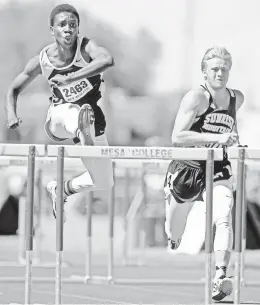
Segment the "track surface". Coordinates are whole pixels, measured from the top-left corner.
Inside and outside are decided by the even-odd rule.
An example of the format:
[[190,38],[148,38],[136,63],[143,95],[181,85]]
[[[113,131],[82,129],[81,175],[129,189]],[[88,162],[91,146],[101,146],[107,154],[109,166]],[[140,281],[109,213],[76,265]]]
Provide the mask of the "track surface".
[[[64,283],[62,286],[62,304],[204,304],[204,285],[199,282],[204,275],[204,267],[205,257],[203,253],[194,256],[180,255],[171,255],[167,253],[165,249],[155,249],[146,252],[142,259],[143,266],[132,265],[124,266],[120,258],[115,258],[114,278],[119,279],[125,279],[154,280],[153,284],[143,283],[113,284],[94,284]],[[247,283],[252,285],[242,287],[241,294],[241,304],[260,304],[260,251],[246,251],[246,262],[245,279]],[[20,267],[0,266],[0,304],[24,303],[24,283],[14,283],[6,281],[10,277],[24,277],[24,267]],[[45,283],[33,282],[32,303],[51,304],[55,304],[55,283],[54,285],[55,272],[55,268],[38,268],[34,267],[33,272],[33,278],[52,278],[52,283]],[[64,279],[69,278],[74,275],[84,275],[84,257],[82,253],[70,252],[64,252],[64,259],[71,266],[63,268],[62,274]],[[93,257],[93,275],[106,276],[106,264],[107,258],[102,255]],[[14,259],[13,250],[7,247],[1,248],[0,255],[1,261],[10,262]],[[54,262],[55,256],[46,252],[43,256],[43,261],[50,261]],[[225,298],[223,304],[233,303],[231,297]],[[175,280],[176,284],[165,284],[166,280]],[[179,283],[182,281],[189,281],[189,284]],[[134,264],[138,259],[131,259]],[[230,270],[231,276],[234,270]]]

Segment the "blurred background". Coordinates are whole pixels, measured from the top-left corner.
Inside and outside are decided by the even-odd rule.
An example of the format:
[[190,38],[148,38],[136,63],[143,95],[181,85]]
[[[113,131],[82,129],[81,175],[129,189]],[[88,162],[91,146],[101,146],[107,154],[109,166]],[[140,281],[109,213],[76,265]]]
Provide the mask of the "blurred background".
[[[258,78],[260,46],[259,39],[260,20],[258,14],[260,6],[259,0],[221,0],[217,1],[201,0],[133,0],[129,1],[113,0],[69,0],[79,11],[81,20],[80,30],[81,34],[93,38],[108,49],[114,57],[116,65],[105,73],[106,93],[102,106],[107,120],[107,134],[110,145],[145,146],[170,146],[170,136],[177,111],[182,97],[191,88],[200,85],[203,81],[200,69],[200,62],[206,50],[214,45],[225,46],[233,55],[233,64],[228,87],[241,90],[245,96],[245,103],[238,115],[238,126],[241,142],[251,147],[260,147],[260,127],[258,123],[260,112]],[[5,128],[6,120],[3,106],[8,85],[21,70],[29,59],[40,52],[44,46],[53,42],[49,30],[49,15],[54,6],[64,2],[51,0],[0,0],[0,37],[1,41],[0,56],[0,101],[2,108],[0,115],[0,141],[11,143],[53,144],[46,135],[43,128],[49,103],[48,99],[50,92],[47,82],[41,76],[19,96],[18,112],[23,122],[18,131],[9,131]],[[146,235],[145,242],[148,247],[166,247],[166,239],[163,232],[164,209],[163,181],[167,166],[153,167],[124,170],[116,169],[116,215],[125,216],[133,202],[137,204],[136,221],[133,225],[132,237],[140,228],[139,214]],[[248,224],[249,240],[253,235],[253,241],[247,243],[250,248],[260,248],[260,224],[259,191],[260,173],[255,163],[247,169],[247,199],[254,212],[248,212]],[[0,208],[0,221],[13,214],[14,227],[7,233],[16,235],[18,227],[18,212],[6,206],[17,207],[17,203],[11,205],[10,195],[17,198],[22,194],[23,184],[12,180],[13,189],[8,187]],[[108,207],[106,197],[101,191],[93,194],[95,219],[105,219]],[[86,196],[80,195],[74,198],[70,206],[76,215],[86,215]],[[50,218],[50,200],[44,190],[42,196],[44,214]],[[44,169],[42,187],[55,175],[55,168]],[[125,222],[121,216],[115,226],[123,232]],[[106,232],[105,221],[95,229],[101,230],[100,239]],[[77,175],[85,169],[79,167],[75,172],[67,170],[67,175]],[[201,216],[198,203],[198,208],[194,210],[195,219]],[[139,190],[142,194],[140,204],[136,203]],[[25,174],[12,172],[11,176],[20,177]],[[199,245],[193,252],[200,251],[203,241]],[[5,167],[3,177],[10,169]],[[119,233],[118,242],[123,239]],[[193,249],[183,250],[192,253]],[[126,184],[126,175],[130,180]],[[73,242],[68,238],[67,244]],[[3,228],[1,234],[6,234]],[[140,208],[145,203],[145,208]]]
[[[239,89],[245,94],[245,105],[239,114],[239,124],[242,141],[257,147],[259,139],[256,121],[258,114],[258,56],[260,49],[258,38],[259,19],[257,14],[260,3],[256,0],[242,1],[222,0],[212,6],[213,2],[205,0],[185,0],[181,1],[163,0],[163,5],[157,1],[137,0],[124,2],[117,0],[106,1],[102,0],[72,0],[68,1],[79,10],[81,19],[81,34],[96,39],[98,43],[108,48],[115,58],[116,66],[105,74],[107,89],[103,108],[108,120],[107,133],[111,145],[143,145],[146,139],[152,136],[160,136],[164,145],[169,145],[171,130],[181,97],[189,88],[197,86],[203,82],[200,70],[200,62],[206,50],[214,45],[226,46],[233,56],[233,65],[228,86]],[[0,97],[3,104],[8,85],[31,57],[39,53],[43,47],[53,42],[49,30],[49,15],[53,7],[62,1],[14,0],[0,0],[1,39],[2,47],[0,51],[1,71]],[[29,143],[50,143],[43,130],[50,92],[46,81],[40,77],[24,91],[19,100],[19,113],[24,122],[18,133],[6,131],[4,111],[1,112],[1,141]]]

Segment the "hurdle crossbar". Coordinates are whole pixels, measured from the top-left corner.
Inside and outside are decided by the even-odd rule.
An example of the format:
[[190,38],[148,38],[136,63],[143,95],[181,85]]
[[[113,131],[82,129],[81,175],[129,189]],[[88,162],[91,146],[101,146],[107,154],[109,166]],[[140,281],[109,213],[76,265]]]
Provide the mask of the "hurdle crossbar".
[[260,160],[260,149],[256,148],[245,148],[232,147],[228,148],[228,158],[231,159],[239,159],[239,156],[241,149],[245,149],[245,159],[250,160]]
[[[79,147],[73,146],[59,146],[54,145],[52,146],[48,146],[47,152],[48,156],[53,156],[58,157],[61,147],[64,149],[64,156],[73,158],[78,157],[112,158],[127,159],[136,159],[140,158],[153,159],[199,160],[205,160],[207,164],[206,180],[207,178],[206,192],[209,193],[207,200],[207,209],[211,214],[212,210],[212,191],[213,183],[211,181],[214,169],[214,160],[223,160],[223,149],[193,148],[163,148],[131,147],[113,147],[83,146]],[[105,281],[114,283],[115,281],[112,275],[113,273],[113,250],[110,244],[109,246],[108,261],[108,274],[107,278],[99,277],[94,277],[88,278],[87,283],[92,282],[102,283]],[[210,249],[213,244],[212,238],[212,234],[207,236],[209,257],[211,257],[212,250]],[[211,284],[211,273],[210,268],[207,268],[206,273],[207,273],[206,278]],[[110,225],[109,230],[109,241],[113,239],[113,229]],[[73,280],[77,282],[84,280],[84,277],[76,276]],[[112,209],[109,213],[110,219],[112,214],[113,207],[109,207]],[[209,292],[205,290],[205,295],[209,296]],[[212,230],[212,215],[210,227]],[[209,289],[209,285],[205,285],[206,289]],[[212,262],[208,259],[208,263]]]
[[[165,169],[171,160],[155,159],[115,159],[111,158],[116,165],[116,169],[124,169],[128,167],[135,168],[141,168],[143,163],[151,166],[155,166],[160,169]],[[28,165],[28,159],[24,156],[12,156],[0,155],[0,166],[19,166],[24,167]],[[36,169],[41,170],[41,169],[48,170],[52,170],[57,162],[56,158],[47,156],[43,157],[37,157],[35,158],[36,162]],[[72,171],[79,170],[83,169],[82,161],[81,163],[80,157],[76,158],[64,157],[65,165],[65,171],[74,170]]]
[[0,143],[0,156],[28,156],[30,152],[30,147],[35,147],[35,156],[43,156],[45,155],[46,147],[45,145],[24,144],[8,144]]
[[[208,148],[185,148],[153,147],[128,147],[110,146],[106,147],[102,146],[72,146],[66,145],[62,147],[64,147],[65,157],[75,158],[80,157],[110,158],[121,159],[166,159],[170,160],[174,159],[181,160],[190,160],[192,155],[192,160],[206,160]],[[60,145],[51,145],[47,147],[47,152],[48,156],[56,156]],[[215,160],[223,160],[223,150],[217,147],[214,151],[215,156]]]

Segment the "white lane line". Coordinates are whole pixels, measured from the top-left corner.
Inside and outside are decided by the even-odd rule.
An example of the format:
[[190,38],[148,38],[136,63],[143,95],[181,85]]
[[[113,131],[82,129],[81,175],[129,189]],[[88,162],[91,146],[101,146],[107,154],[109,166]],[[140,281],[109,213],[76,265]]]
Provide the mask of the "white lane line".
[[[78,294],[70,294],[62,293],[61,296],[64,297],[68,297],[80,299],[87,300],[97,301],[102,302],[108,302],[114,304],[125,304],[130,305],[133,303],[129,303],[124,301],[114,300],[103,298],[98,298],[80,295]],[[45,291],[46,290],[33,289],[33,292],[49,295],[54,295],[55,297],[55,292]],[[17,290],[22,290],[24,289],[14,288]]]

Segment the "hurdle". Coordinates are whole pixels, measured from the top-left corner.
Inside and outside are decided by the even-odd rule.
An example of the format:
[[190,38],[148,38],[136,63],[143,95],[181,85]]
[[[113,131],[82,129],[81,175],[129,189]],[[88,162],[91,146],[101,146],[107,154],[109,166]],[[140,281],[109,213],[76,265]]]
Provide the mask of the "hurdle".
[[[214,170],[214,161],[218,161],[223,159],[223,150],[216,148],[212,149],[202,148],[193,148],[127,147],[88,147],[60,146],[52,145],[47,147],[46,156],[57,158],[57,166],[58,188],[57,196],[56,249],[55,303],[61,305],[61,283],[82,283],[82,279],[62,279],[61,275],[63,244],[63,199],[64,157],[71,158],[85,157],[126,159],[181,160],[206,160],[206,202],[207,228],[206,233],[212,231],[212,192],[213,182],[212,177]],[[28,185],[28,202],[27,218],[30,226],[27,226],[26,235],[26,256],[25,303],[30,305],[31,289],[31,268],[32,266],[31,253],[33,245],[32,240],[32,226],[33,220],[31,216],[33,209],[33,182]],[[237,199],[237,205],[240,205],[236,213],[236,222],[241,221],[236,226],[235,251],[237,255],[234,297],[236,304],[240,304],[241,272],[242,232],[241,228],[242,218],[241,214],[242,210],[243,193],[243,189],[238,192]],[[245,158],[250,159],[260,159],[260,150],[238,148],[233,148],[228,151],[230,159],[237,159],[239,164],[238,179],[238,184],[242,189],[244,186],[243,178]],[[206,236],[206,261],[205,270],[206,274],[205,295],[205,304],[209,304],[211,299],[211,284],[212,279],[211,268],[213,245],[212,234],[207,233]],[[26,152],[28,156],[28,176],[32,182],[34,177],[35,155],[36,146],[26,146]],[[113,279],[113,274],[111,269],[111,276],[108,283],[119,284],[129,284],[138,283],[138,280]],[[8,155],[7,144],[3,150],[0,145],[0,153]],[[109,232],[109,243],[113,246],[111,242],[114,233],[112,228]],[[99,279],[92,278],[86,283],[100,283]],[[160,280],[160,283],[176,284],[179,282]],[[113,268],[113,250],[109,257],[111,263],[110,268]],[[189,284],[202,284],[203,281],[192,282]],[[48,282],[47,277],[41,282]],[[42,279],[35,279],[39,283]],[[19,147],[19,155],[22,153]],[[113,208],[109,213],[112,214]],[[183,283],[179,284],[187,284],[187,282]]]
[[240,304],[240,296],[241,288],[242,284],[245,284],[243,276],[244,276],[244,266],[243,262],[244,258],[243,249],[243,245],[245,225],[245,169],[245,159],[260,159],[260,150],[252,149],[238,148],[240,149],[229,148],[228,153],[229,159],[237,159],[237,185],[236,192],[237,190],[236,199],[236,203],[235,226],[235,246],[234,250],[235,254],[235,263],[234,267],[235,272],[234,277],[234,287],[233,294],[234,304]]
[[56,212],[56,262],[55,285],[55,304],[61,304],[61,275],[62,264],[63,242],[63,208],[64,204],[63,200],[64,186],[64,147],[59,147],[57,157],[57,189]]
[[[206,205],[207,215],[212,212],[212,192],[213,182],[212,177],[214,169],[214,161],[223,159],[223,149],[213,149],[209,150],[205,148],[187,148],[183,149],[179,148],[163,148],[156,147],[152,148],[142,147],[121,147],[111,146],[107,148],[95,146],[96,147],[87,147],[59,146],[53,145],[48,147],[48,156],[60,156],[60,149],[64,150],[64,156],[75,158],[83,156],[85,157],[131,159],[170,159],[185,160],[190,159],[191,155],[193,160],[206,160],[207,168],[207,184],[206,182],[207,201]],[[207,246],[206,277],[209,282],[205,287],[205,293],[206,305],[211,295],[211,275],[212,277],[211,270],[212,251],[212,247],[213,243],[212,238],[212,234],[207,234]],[[132,282],[122,279],[114,279],[112,275],[113,257],[113,252],[111,248],[113,236],[113,228],[109,228],[109,252],[108,276],[105,280],[109,283],[118,284],[126,284]],[[104,283],[104,278],[91,276],[87,281],[81,277],[76,277],[69,279],[63,279],[64,282],[69,283]],[[57,240],[60,240],[60,244],[62,245],[62,237],[63,223],[60,223],[61,219],[61,215],[59,218],[59,225],[57,228]],[[211,225],[208,231],[212,231],[212,215],[210,225],[210,218],[207,222],[207,226]],[[56,277],[56,287],[60,285],[61,281],[60,277]],[[59,264],[56,265],[58,269],[57,273],[60,274],[60,263],[61,255],[59,255]],[[63,203],[60,195],[57,200],[60,200],[59,205],[61,207]],[[113,214],[113,204],[110,208],[109,216]],[[56,296],[57,304],[59,304],[60,296]],[[61,294],[61,290],[56,288],[56,293]],[[59,167],[60,176],[62,172],[61,167]],[[62,251],[61,246],[58,251]]]
[[127,211],[130,206],[130,194],[128,185],[130,180],[129,174],[129,170],[125,168],[124,190],[125,198],[124,197],[123,210],[123,215],[122,215],[124,220],[123,227],[124,231],[123,248],[123,264],[126,265],[127,265],[128,261],[128,223],[126,219],[127,213]]
[[[43,157],[45,149],[45,145],[37,145],[41,150],[41,154],[36,154],[35,158],[36,162],[35,167],[35,171],[38,170],[37,179],[35,185],[38,191],[37,206],[36,210],[34,206],[35,222],[36,228],[34,228],[34,251],[32,259],[32,263],[33,267],[42,268],[55,268],[55,263],[51,261],[45,261],[41,259],[41,237],[42,231],[41,222],[42,184],[42,176],[43,168],[47,165],[53,166],[55,164],[56,166],[56,160],[51,160],[51,157],[47,160]],[[19,203],[18,227],[18,231],[17,254],[17,260],[11,261],[4,260],[0,262],[0,267],[15,267],[20,268],[25,267],[26,263],[25,252],[25,232],[26,204],[26,200],[25,196],[21,196]],[[28,157],[15,155],[11,156],[4,155],[0,155],[0,166],[5,167],[9,166],[22,167],[28,167]],[[67,267],[69,265],[63,261],[63,267]],[[16,149],[17,145],[13,147]]]
[[242,223],[242,253],[241,272],[241,284],[245,286],[246,286],[245,273],[245,256],[246,246],[247,226],[247,209],[246,190],[246,185],[247,169],[247,165],[245,162],[244,169],[243,189],[243,193],[242,212],[242,218],[243,216]]
[[130,198],[129,185],[131,177],[127,167],[126,170],[124,180],[124,190],[125,196],[124,200],[123,219],[124,223],[123,224],[124,231],[123,246],[123,265],[128,266],[138,265],[139,266],[144,264],[142,258],[143,253],[145,244],[143,228],[142,227],[141,234],[138,235],[137,242],[140,249],[140,242],[142,247],[141,252],[136,259],[136,265],[131,260],[130,264],[129,243],[130,232],[131,226],[136,216],[142,205],[144,205],[146,201],[146,192],[144,180],[144,164],[142,163],[137,167],[141,167],[141,189],[138,189],[131,203]]
[[[159,148],[145,148],[129,147],[125,148],[113,147],[109,147],[109,149],[105,149],[102,147],[80,147],[80,151],[69,147],[65,147],[65,151],[69,157],[78,157],[82,155],[89,157],[101,157],[126,158],[128,159],[144,157],[160,159],[171,159],[186,160],[190,158],[186,154],[192,153],[192,160],[206,160],[206,213],[207,217],[206,224],[206,244],[205,248],[206,256],[206,263],[205,304],[209,304],[211,299],[212,276],[211,272],[211,268],[213,248],[212,223],[212,205],[214,161],[223,159],[223,151],[218,151],[218,149],[209,149],[204,151],[205,156],[202,153],[203,151],[199,149],[201,154],[199,156],[194,152],[198,152],[198,150],[193,148],[191,152],[189,148],[182,149],[174,148],[176,149],[170,148],[171,153],[169,153],[168,148],[165,148],[164,154],[162,155]],[[236,304],[240,303],[241,274],[242,234],[242,223],[243,219],[242,214],[242,208],[244,192],[244,174],[245,148],[235,149],[235,155],[234,157],[234,149],[232,154],[232,149],[229,155],[230,159],[234,158],[238,160],[238,191],[236,205],[237,205],[236,218],[235,252],[237,253],[236,258],[236,273],[235,280],[234,299]],[[119,284],[126,284],[134,281],[114,279],[110,278],[110,283]],[[52,147],[48,152],[49,156],[55,154],[55,147]],[[258,158],[254,150],[253,150],[249,157],[256,159]],[[90,278],[94,281],[88,281],[96,284],[98,279]],[[72,282],[78,282],[76,278]],[[109,257],[113,260],[113,255]],[[66,280],[67,284],[70,281]]]
[[33,239],[33,213],[34,191],[35,165],[35,155],[43,156],[45,152],[45,148],[44,145],[40,145],[36,146],[32,145],[16,144],[0,144],[0,155],[17,156],[28,156],[28,168],[27,175],[28,179],[27,186],[27,198],[26,221],[26,242],[25,273],[25,304],[30,304],[32,280],[32,261]]
[[205,252],[206,256],[205,271],[205,280],[206,278],[205,287],[205,304],[211,304],[212,284],[212,265],[213,243],[213,229],[212,231],[213,225],[213,187],[214,165],[214,151],[209,149],[206,162],[206,221],[205,244]]
[[[155,161],[147,160],[123,160],[122,165],[119,158],[115,162],[118,169],[124,168],[124,185],[123,218],[123,228],[124,232],[123,245],[123,260],[122,264],[125,266],[142,266],[147,265],[143,259],[146,250],[145,237],[142,229],[140,234],[136,238],[137,246],[135,250],[140,251],[135,255],[131,255],[130,248],[130,243],[133,240],[130,240],[130,231],[133,227],[133,222],[139,212],[143,218],[143,213],[145,209],[145,204],[149,202],[147,186],[145,181],[145,177],[150,174],[152,168],[152,174],[157,174],[158,176],[158,171],[163,172],[163,176],[167,170],[170,160],[160,160],[159,163]],[[140,185],[141,187],[137,189],[133,197],[132,201],[130,201],[129,184],[131,182],[131,178],[137,180],[133,173],[129,170],[128,165],[131,169],[140,171]]]

